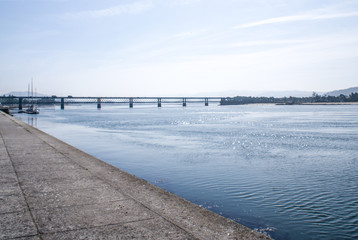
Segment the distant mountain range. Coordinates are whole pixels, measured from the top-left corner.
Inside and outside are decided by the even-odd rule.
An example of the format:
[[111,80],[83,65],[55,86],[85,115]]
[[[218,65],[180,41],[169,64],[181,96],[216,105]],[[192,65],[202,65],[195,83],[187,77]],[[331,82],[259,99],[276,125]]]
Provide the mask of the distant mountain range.
[[[230,90],[232,91],[227,91],[215,92],[207,93],[195,94],[198,96],[210,96],[227,97],[242,96],[263,97],[273,97],[277,98],[284,97],[308,97],[312,96],[313,92],[314,91],[293,91],[295,90],[289,91],[240,91]],[[338,96],[341,94],[348,96],[353,92],[358,92],[358,87],[354,87],[346,89],[332,91],[328,92],[314,92],[320,95],[323,95]]]
[[342,94],[348,96],[352,93],[356,93],[357,92],[358,94],[358,87],[353,87],[351,88],[346,89],[331,91],[332,92],[327,92],[326,95],[333,96],[338,96]]
[[[261,97],[278,97],[276,98],[283,97],[291,97],[289,96],[296,97],[307,97],[312,96],[313,91],[293,91],[295,90],[289,91],[239,91],[231,90],[229,91],[211,92],[194,94],[196,95],[194,96],[203,96],[224,97],[244,96]],[[319,95],[324,94],[324,92],[317,92]]]

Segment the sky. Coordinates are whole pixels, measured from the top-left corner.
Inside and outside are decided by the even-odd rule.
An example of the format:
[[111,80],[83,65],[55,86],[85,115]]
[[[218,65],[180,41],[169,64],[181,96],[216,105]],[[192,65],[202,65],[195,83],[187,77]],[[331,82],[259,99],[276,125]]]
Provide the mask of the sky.
[[207,95],[224,92],[297,90],[302,91],[328,91],[358,86],[358,0],[100,0],[0,0],[0,94],[15,91],[26,91],[32,78],[37,92],[60,96],[152,96]]

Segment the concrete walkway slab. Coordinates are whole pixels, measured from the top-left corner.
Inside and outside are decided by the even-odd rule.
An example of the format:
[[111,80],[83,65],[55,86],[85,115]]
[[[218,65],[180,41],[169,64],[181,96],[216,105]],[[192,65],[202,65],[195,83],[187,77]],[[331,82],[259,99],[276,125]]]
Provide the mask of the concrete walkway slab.
[[265,236],[211,212],[110,165],[12,117],[1,113],[0,120],[0,239],[150,239],[270,239]]
[[27,210],[27,206],[23,204],[24,199],[23,198],[22,193],[21,195],[20,191],[16,194],[12,194],[8,195],[0,194],[0,214],[10,213],[19,212],[24,212]]
[[17,212],[7,213],[1,214],[0,221],[0,239],[8,239],[26,236],[33,236],[37,235],[37,230],[35,227],[30,214],[28,211],[21,211]]

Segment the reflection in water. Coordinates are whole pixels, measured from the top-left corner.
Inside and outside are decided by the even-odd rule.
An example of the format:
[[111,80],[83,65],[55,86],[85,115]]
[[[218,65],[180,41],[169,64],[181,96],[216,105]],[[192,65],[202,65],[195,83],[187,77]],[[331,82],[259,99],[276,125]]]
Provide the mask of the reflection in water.
[[41,114],[35,117],[22,115],[23,120],[109,163],[215,212],[249,227],[266,233],[277,239],[358,239],[358,106],[220,106],[198,107],[189,106],[185,108],[165,106],[161,109],[144,107],[132,109],[103,105],[100,112],[93,106],[83,106],[69,107],[63,111],[51,109],[42,109]]
[[37,116],[29,115],[27,115],[27,124],[33,127],[36,127],[37,129]]

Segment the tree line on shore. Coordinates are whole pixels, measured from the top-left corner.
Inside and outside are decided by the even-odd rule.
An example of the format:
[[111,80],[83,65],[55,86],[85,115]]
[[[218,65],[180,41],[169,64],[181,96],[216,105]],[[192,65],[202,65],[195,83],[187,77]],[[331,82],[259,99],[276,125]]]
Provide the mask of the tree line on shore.
[[221,105],[236,105],[243,104],[262,103],[285,104],[289,105],[292,104],[318,103],[331,103],[354,102],[358,102],[358,93],[352,93],[348,96],[342,94],[338,96],[320,95],[314,92],[313,92],[312,96],[308,97],[283,97],[279,98],[271,97],[262,97],[240,96],[223,98],[221,101]]

